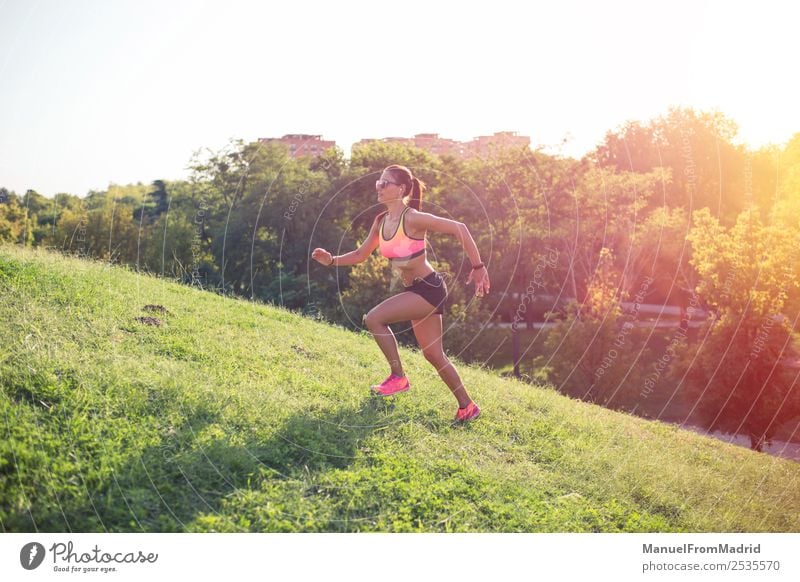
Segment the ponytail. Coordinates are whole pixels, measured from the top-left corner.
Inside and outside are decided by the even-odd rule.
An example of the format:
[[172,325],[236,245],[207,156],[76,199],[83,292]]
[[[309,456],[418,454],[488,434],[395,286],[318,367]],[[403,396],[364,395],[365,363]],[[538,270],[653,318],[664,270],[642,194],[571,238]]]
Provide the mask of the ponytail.
[[405,185],[409,193],[405,196],[411,195],[408,205],[416,210],[421,210],[422,193],[427,189],[425,183],[412,175],[411,171],[405,166],[395,164],[387,167],[384,171],[390,171],[401,184]]
[[411,199],[408,205],[417,210],[421,210],[421,202],[422,194],[426,187],[424,182],[415,177],[412,177],[412,186]]

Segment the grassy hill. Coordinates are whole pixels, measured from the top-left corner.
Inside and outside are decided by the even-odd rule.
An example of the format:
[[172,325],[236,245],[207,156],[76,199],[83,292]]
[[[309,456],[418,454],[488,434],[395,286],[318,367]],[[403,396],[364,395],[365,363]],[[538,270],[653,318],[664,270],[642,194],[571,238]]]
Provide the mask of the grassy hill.
[[[305,318],[281,308],[226,298],[95,262],[66,258],[43,251],[4,246],[0,247],[0,331],[3,341],[0,351],[0,528],[4,531],[662,531],[800,531],[800,465],[688,432],[569,399],[547,388],[536,388],[455,362],[471,394],[483,409],[482,418],[467,427],[451,427],[456,402],[431,366],[414,350],[400,350],[413,389],[390,400],[369,396],[369,386],[385,377],[389,369],[372,337]],[[145,305],[163,306],[169,313],[142,310]],[[142,317],[160,318],[162,326],[148,325]]]

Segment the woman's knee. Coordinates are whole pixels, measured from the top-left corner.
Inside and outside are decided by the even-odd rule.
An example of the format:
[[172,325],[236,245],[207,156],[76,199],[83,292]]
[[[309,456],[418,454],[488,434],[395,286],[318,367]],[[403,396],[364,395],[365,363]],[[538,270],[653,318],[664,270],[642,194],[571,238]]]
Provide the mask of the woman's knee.
[[371,329],[385,325],[381,320],[378,313],[373,309],[364,315],[363,319],[365,326]]
[[445,365],[448,361],[447,357],[441,349],[423,349],[423,355],[427,361],[434,365],[439,366]]

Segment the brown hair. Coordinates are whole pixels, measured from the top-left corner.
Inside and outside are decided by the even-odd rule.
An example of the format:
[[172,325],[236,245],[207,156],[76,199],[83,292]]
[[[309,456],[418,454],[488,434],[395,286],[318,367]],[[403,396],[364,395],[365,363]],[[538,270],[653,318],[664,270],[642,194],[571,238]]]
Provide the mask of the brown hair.
[[425,183],[414,176],[408,168],[397,164],[386,167],[384,171],[391,172],[392,177],[402,185],[406,186],[406,192],[410,192],[411,199],[408,203],[409,206],[417,210],[421,210],[421,202],[422,194],[426,188]]

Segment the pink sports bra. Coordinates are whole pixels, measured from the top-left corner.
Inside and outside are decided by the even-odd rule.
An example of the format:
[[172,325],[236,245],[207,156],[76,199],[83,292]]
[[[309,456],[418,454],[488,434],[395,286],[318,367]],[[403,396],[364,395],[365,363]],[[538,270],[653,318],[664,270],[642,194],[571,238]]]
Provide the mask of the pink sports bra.
[[410,259],[423,254],[426,250],[426,238],[419,239],[408,236],[405,230],[404,223],[404,216],[406,212],[410,207],[406,207],[401,214],[400,221],[394,235],[388,239],[384,238],[383,226],[388,212],[385,213],[380,225],[379,244],[380,252],[384,257],[392,259]]

